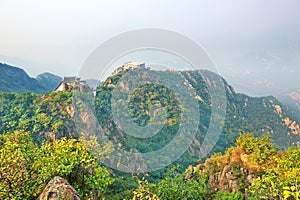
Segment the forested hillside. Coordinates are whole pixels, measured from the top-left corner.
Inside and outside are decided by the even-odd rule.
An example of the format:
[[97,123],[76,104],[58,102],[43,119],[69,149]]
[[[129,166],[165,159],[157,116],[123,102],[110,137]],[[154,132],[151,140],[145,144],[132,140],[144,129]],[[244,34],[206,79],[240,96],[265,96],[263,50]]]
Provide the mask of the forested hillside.
[[67,137],[71,137],[76,135],[73,122],[71,118],[72,112],[71,104],[72,100],[72,92],[56,93],[50,93],[42,95],[31,93],[24,93],[20,94],[10,93],[6,93],[0,92],[0,125],[0,132],[3,133],[11,132],[19,130],[29,131],[36,142],[46,140],[50,141],[64,136]]
[[[227,108],[225,124],[220,138],[214,151],[217,152],[223,152],[225,148],[232,146],[239,133],[252,132],[257,136],[264,134],[268,134],[272,137],[272,141],[276,147],[283,150],[299,141],[300,137],[300,129],[298,123],[299,119],[292,111],[280,103],[276,98],[271,96],[258,98],[236,93],[232,87],[223,80],[227,99]],[[129,99],[130,105],[130,115],[134,121],[144,127],[150,121],[149,108],[158,103],[162,105],[170,111],[167,115],[167,122],[159,134],[144,142],[130,136],[123,137],[126,133],[121,133],[112,118],[111,103],[110,99],[113,91],[117,84],[125,88],[129,85],[135,84],[134,79],[127,83],[120,81],[125,71],[122,71],[116,75],[110,77],[97,89],[96,106],[96,110],[99,122],[104,126],[108,127],[112,136],[117,136],[119,141],[124,146],[136,148],[141,151],[150,151],[159,148],[172,138],[172,133],[174,134],[178,129],[179,117],[181,112],[178,103],[171,91],[164,87],[156,84],[148,84],[137,89],[134,94],[134,98]],[[177,72],[184,76],[190,85],[196,92],[195,98],[198,100],[200,116],[199,123],[199,132],[196,136],[198,141],[195,141],[195,145],[202,143],[203,136],[206,134],[210,120],[211,109],[210,96],[206,83],[203,79],[201,72],[195,71]],[[148,74],[147,70],[141,69],[134,70],[141,70],[141,74]],[[216,74],[211,73],[212,77],[219,78]],[[160,72],[160,73],[166,76],[169,72]]]
[[[277,150],[270,142],[269,136],[265,135],[260,138],[256,138],[251,134],[242,135],[237,138],[235,146],[228,148],[224,154],[219,153],[214,154],[203,163],[188,167],[182,172],[180,168],[175,166],[168,170],[161,179],[156,182],[150,181],[148,174],[128,174],[127,178],[117,175],[112,171],[100,165],[98,160],[89,153],[90,147],[98,144],[96,140],[74,139],[63,138],[52,142],[48,142],[39,147],[34,143],[29,133],[21,131],[0,135],[0,195],[1,199],[36,199],[42,192],[48,181],[57,176],[63,177],[76,189],[81,199],[150,199],[154,200],[183,199],[214,199],[218,200],[225,199],[299,199],[300,148],[292,147],[283,152]],[[69,198],[61,194],[59,198]]]
[[189,166],[182,175],[176,171],[176,168],[171,169],[166,175],[164,179],[155,184],[147,182],[149,177],[145,176],[138,181],[139,187],[133,191],[133,195],[135,199],[196,199],[239,200],[248,199],[252,200],[259,199],[299,199],[300,192],[299,187],[300,164],[299,160],[300,152],[300,147],[291,147],[285,152],[276,151],[276,148],[271,144],[269,136],[265,135],[259,138],[255,138],[252,134],[246,134],[238,137],[235,145],[227,149],[225,154],[218,153],[213,155],[204,162],[195,166]]
[[[76,113],[85,112],[82,101],[74,101],[74,95],[77,91],[54,92],[45,94],[23,93],[19,94],[4,92],[0,92],[0,199],[36,199],[41,193],[48,182],[55,176],[60,176],[67,180],[77,191],[82,199],[92,198],[119,199],[242,199],[275,199],[286,198],[297,199],[299,194],[298,182],[299,177],[299,160],[300,150],[296,147],[299,140],[300,130],[297,115],[283,105],[275,97],[266,97],[256,98],[237,93],[222,79],[224,83],[227,101],[225,124],[220,137],[212,152],[205,158],[199,159],[198,152],[210,123],[211,101],[208,89],[199,71],[183,71],[178,73],[184,77],[191,88],[196,91],[195,98],[199,106],[200,116],[198,130],[191,146],[176,162],[163,169],[145,174],[135,174],[125,173],[102,166],[102,159],[109,159],[111,149],[109,145],[94,137],[88,138],[75,126]],[[100,125],[109,139],[119,146],[128,151],[150,152],[161,148],[172,140],[181,125],[180,121],[182,109],[172,90],[158,84],[147,84],[139,87],[129,101],[129,115],[134,122],[143,128],[153,122],[153,118],[160,117],[156,111],[158,103],[166,111],[165,120],[159,121],[158,125],[163,127],[158,134],[148,138],[136,138],[127,134],[113,121],[111,99],[113,90],[117,84],[121,84],[123,88],[127,89],[127,83],[120,81],[126,71],[122,71],[108,78],[97,89],[97,94],[95,98],[88,94],[84,96],[86,102],[95,103],[95,115]],[[87,124],[92,123],[86,112],[78,118]],[[95,146],[101,149],[97,156],[90,150]],[[136,69],[143,73],[147,73],[149,69]],[[125,101],[120,100],[118,104],[123,105]],[[212,78],[217,75],[209,72]],[[157,71],[162,74],[171,72]]]

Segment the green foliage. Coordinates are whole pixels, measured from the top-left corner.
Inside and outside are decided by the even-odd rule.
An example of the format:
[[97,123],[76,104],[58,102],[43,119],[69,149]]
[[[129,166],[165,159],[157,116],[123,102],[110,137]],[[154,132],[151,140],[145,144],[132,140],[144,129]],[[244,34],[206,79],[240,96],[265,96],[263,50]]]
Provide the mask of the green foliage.
[[4,135],[0,135],[0,199],[29,199],[37,196],[36,192],[39,188],[39,185],[36,180],[38,175],[34,170],[30,170],[34,161],[37,150],[37,146],[33,142],[29,134],[30,133],[18,132],[13,133],[15,134]]
[[41,95],[30,93],[15,94],[13,93],[6,93],[0,92],[0,103],[3,107],[0,107],[0,133],[7,133],[19,130],[30,131],[35,141],[41,143],[44,139],[51,140],[62,137],[71,137],[70,133],[74,133],[74,126],[69,114],[68,112],[69,105],[70,107],[72,92],[58,92]]
[[[120,137],[120,131],[114,121],[113,122],[111,107],[111,94],[113,86],[121,78],[122,74],[118,74],[117,76],[108,78],[97,90],[97,96],[95,101],[96,107],[96,113],[100,124],[104,127],[108,128],[110,131],[109,138],[118,138],[118,142],[122,145],[123,148],[129,151],[134,148],[141,152],[148,152],[160,149],[171,141],[178,130],[181,111],[178,104],[178,102],[171,90],[161,85],[153,84],[147,84],[135,90],[131,97],[130,94],[128,99],[118,101],[119,105],[126,105],[127,101],[129,102],[129,113],[124,113],[124,116],[130,115],[132,121],[141,126],[145,126],[150,123],[156,122],[158,126],[163,124],[163,128],[155,136],[144,139],[133,137],[127,134],[123,133],[123,137]],[[167,114],[163,120],[152,120],[159,118],[158,104],[160,105]]]
[[133,199],[162,199],[160,200],[177,199],[179,200],[184,199],[207,199],[209,196],[209,187],[207,183],[207,177],[202,175],[194,176],[193,178],[189,179],[185,178],[185,173],[181,174],[175,171],[176,168],[172,168],[165,176],[165,178],[161,180],[157,183],[149,183],[147,179],[148,175],[145,175],[140,179],[136,176],[138,183],[138,188],[133,191]]
[[300,182],[300,163],[299,159],[300,152],[300,148],[290,147],[286,152],[282,153],[280,152],[276,155],[269,158],[270,161],[274,161],[262,172],[262,175],[254,180],[251,186],[248,190],[251,195],[256,198],[265,199],[276,199],[280,198],[291,199],[298,199],[300,194],[299,189],[298,183]]
[[244,200],[245,198],[243,194],[239,192],[226,192],[220,191],[215,194],[213,199],[218,200]]
[[[267,135],[257,138],[253,134],[250,133],[246,134],[242,134],[236,141],[236,147],[229,148],[224,155],[220,153],[214,155],[206,160],[204,164],[200,165],[205,172],[209,173],[212,187],[222,190],[214,194],[214,199],[243,199],[244,197],[248,199],[299,199],[300,192],[298,184],[300,180],[300,148],[290,147],[287,151],[283,152],[276,151],[275,147],[271,144],[270,137]],[[228,188],[229,183],[229,179],[234,181],[239,184],[237,193],[230,193],[231,188]],[[215,179],[216,176],[220,177],[220,174],[223,174],[227,172],[231,175],[222,176],[222,180]],[[228,185],[224,188],[224,183]]]
[[[178,72],[185,77],[189,85],[195,89],[200,110],[199,129],[196,135],[195,141],[183,156],[176,161],[174,165],[179,164],[181,168],[178,173],[163,174],[173,166],[151,173],[147,179],[140,179],[136,184],[128,174],[121,177],[121,173],[114,171],[115,176],[119,176],[114,184],[110,185],[112,181],[106,169],[100,166],[93,156],[89,154],[88,146],[99,145],[94,142],[88,144],[82,139],[65,139],[72,137],[79,138],[74,126],[72,112],[83,107],[82,102],[95,103],[96,114],[100,125],[109,132],[108,137],[125,150],[138,151],[144,153],[160,149],[171,141],[179,130],[182,109],[180,103],[170,89],[157,84],[148,84],[136,89],[129,99],[129,115],[136,124],[143,126],[153,122],[152,118],[158,117],[157,104],[166,112],[165,120],[158,121],[158,125],[163,124],[163,128],[155,136],[144,139],[133,137],[123,132],[113,120],[111,108],[111,94],[115,86],[124,74],[123,72],[110,77],[98,88],[95,102],[90,98],[83,99],[71,108],[72,92],[60,92],[41,95],[26,93],[21,94],[7,93],[0,93],[0,133],[4,133],[0,138],[0,176],[0,199],[31,199],[36,198],[48,181],[54,176],[59,175],[68,180],[83,197],[101,196],[105,194],[108,199],[132,198],[141,199],[149,198],[170,199],[193,199],[197,198],[236,199],[245,197],[256,199],[276,199],[280,198],[297,199],[299,195],[300,159],[300,148],[293,147],[282,153],[277,151],[271,143],[271,137],[276,146],[283,150],[298,136],[294,135],[287,136],[288,129],[282,121],[290,113],[273,97],[252,98],[242,94],[236,94],[224,80],[228,100],[226,121],[222,134],[212,152],[223,152],[237,141],[237,147],[233,147],[227,150],[225,156],[221,153],[215,154],[203,166],[209,175],[221,173],[225,165],[229,165],[228,170],[238,177],[239,191],[233,194],[227,191],[211,191],[209,183],[210,178],[200,172],[200,164],[192,170],[199,170],[189,178],[185,177],[184,170],[187,166],[196,164],[195,160],[198,156],[199,145],[203,142],[210,122],[211,105],[209,92],[203,77],[199,71]],[[241,168],[254,171],[254,177],[250,186],[246,184],[247,176],[240,174]],[[280,116],[276,111],[274,105],[280,105],[283,110]],[[238,135],[246,132],[253,132],[253,134]],[[136,187],[130,195],[128,191],[134,187]],[[7,134],[18,130],[23,130],[12,134]],[[54,143],[43,141],[55,140]],[[123,105],[126,101],[117,103]],[[108,149],[103,145],[103,151]],[[159,71],[164,74],[171,73]],[[96,153],[102,155],[102,151]],[[269,134],[262,136],[265,132]]]
[[186,180],[183,175],[179,175],[173,178],[167,177],[159,182],[157,185],[153,186],[152,187],[153,192],[158,195],[159,199],[193,199],[197,196],[197,199],[206,199],[206,196],[208,192],[208,186],[206,181],[208,181],[206,179],[194,180],[196,179]]
[[138,188],[134,190],[133,191],[133,195],[132,200],[159,200],[160,198],[154,193],[150,191],[149,184],[148,180],[147,180],[144,175],[140,181],[138,177],[137,176]]
[[251,133],[247,133],[249,134],[244,134],[239,137],[236,141],[238,146],[242,147],[246,152],[247,154],[251,154],[251,158],[256,162],[260,163],[261,164],[265,163],[272,155],[276,154],[276,149],[271,143],[270,136],[268,135],[264,135],[260,138],[255,138],[253,134]]
[[[199,167],[203,169],[203,171],[209,174],[209,185],[219,192],[212,191],[215,199],[291,199],[299,199],[300,192],[298,184],[300,180],[300,148],[291,147],[285,152],[281,152],[277,151],[270,141],[270,137],[266,135],[256,139],[253,134],[249,133],[241,135],[236,141],[236,147],[229,148],[224,155],[220,154],[215,154],[210,158],[207,159],[204,164],[200,164]],[[239,186],[234,188],[236,192],[232,193],[232,189],[229,183],[233,180]]]
[[66,179],[79,193],[82,197],[87,198],[103,195],[105,189],[114,181],[110,177],[109,172],[98,164],[97,160],[90,155],[83,139],[81,137],[79,140],[63,138],[54,142],[48,142],[42,145],[40,148],[35,145],[28,132],[17,132],[10,134],[0,135],[1,142],[0,151],[0,199],[34,199],[40,194],[47,183],[55,176],[60,176]]
[[[271,96],[263,97],[250,97],[244,94],[234,94],[233,98],[229,99],[227,107],[226,120],[224,128],[224,139],[220,140],[219,145],[226,146],[226,147],[233,146],[236,138],[242,133],[252,132],[256,137],[265,134],[269,134],[272,138],[272,143],[278,148],[283,151],[287,149],[287,147],[292,145],[294,141],[298,141],[300,136],[294,135],[290,137],[286,134],[291,131],[282,121],[283,121],[285,117],[293,118],[294,120],[299,121],[299,118],[293,117],[293,111],[287,108],[283,105],[275,98]],[[278,114],[274,106],[279,106],[282,110],[282,114]]]
[[0,64],[0,91],[14,92],[19,93],[23,92],[27,92],[44,93],[53,90],[55,86],[54,87],[47,84],[40,84],[46,82],[44,81],[48,81],[48,83],[56,84],[56,85],[60,82],[60,78],[57,77],[47,72],[48,76],[49,77],[46,77],[41,80],[39,78],[45,77],[43,76],[38,76],[37,79],[32,78],[22,69],[5,64],[1,63]]
[[298,200],[300,195],[298,188],[296,186],[292,186],[290,187],[284,187],[283,190],[284,188],[283,195],[284,199],[296,199]]
[[[74,188],[83,196],[89,196],[91,191],[95,189],[102,193],[112,181],[109,176],[108,171],[104,168],[99,166],[95,159],[88,152],[88,150],[84,143],[83,139],[81,137],[79,140],[62,138],[51,143],[46,143],[39,149],[37,154],[39,158],[33,165],[33,169],[39,171],[39,175],[40,175],[43,182],[47,181],[50,177],[57,176],[65,177]],[[47,163],[48,165],[44,164]]]
[[[125,88],[135,84],[134,80],[129,80],[128,83],[123,83],[122,78],[126,72],[122,71],[106,79],[97,89],[97,94],[95,102],[97,118],[102,127],[110,132],[108,137],[124,149],[128,151],[138,151],[144,153],[154,151],[160,149],[171,141],[177,133],[180,126],[180,115],[182,111],[180,106],[180,102],[176,101],[176,96],[167,88],[158,83],[146,84],[138,88],[124,101],[118,101],[118,104],[123,105],[129,104],[129,113],[123,114],[131,117],[132,121],[141,126],[147,126],[156,116],[158,112],[149,112],[159,104],[167,111],[167,116],[164,121],[159,121],[154,125],[161,125],[163,122],[163,127],[155,136],[147,138],[136,138],[124,132],[114,121],[112,117],[111,103],[112,92],[117,84]],[[236,94],[234,91],[224,80],[227,103],[227,108],[225,124],[220,137],[212,152],[225,152],[225,149],[233,146],[240,133],[252,132],[256,136],[261,136],[267,133],[272,137],[272,141],[276,146],[282,150],[286,149],[292,143],[294,139],[299,139],[297,135],[286,136],[289,130],[287,126],[282,122],[285,116],[289,116],[291,112],[287,109],[275,98],[270,96],[257,98],[252,97],[242,94]],[[199,121],[199,131],[195,137],[195,144],[192,144],[188,150],[175,165],[180,164],[185,168],[189,165],[194,164],[198,156],[199,146],[203,141],[209,127],[211,112],[211,100],[205,77],[203,77],[204,71],[185,71],[177,73],[185,77],[189,86],[195,89],[198,101],[200,118]],[[253,157],[254,161],[263,163],[266,158],[274,153],[274,148],[268,146],[258,147],[265,142],[262,141],[256,148]],[[156,73],[168,77],[170,72],[166,71],[156,71],[152,70],[151,73]],[[155,178],[158,179],[163,178],[164,170],[160,170]],[[210,77],[212,82],[219,77],[215,74],[211,73]],[[276,111],[275,106],[280,106],[282,110],[281,116]],[[140,71],[142,74],[148,70],[135,69]],[[265,137],[265,141],[270,140]],[[137,80],[142,77],[136,77]]]

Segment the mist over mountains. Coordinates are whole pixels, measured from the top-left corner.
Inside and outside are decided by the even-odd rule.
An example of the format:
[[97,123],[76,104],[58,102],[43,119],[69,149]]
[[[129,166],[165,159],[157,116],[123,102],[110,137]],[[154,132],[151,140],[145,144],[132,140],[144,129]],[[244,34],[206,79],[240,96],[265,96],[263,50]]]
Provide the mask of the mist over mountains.
[[42,93],[51,92],[59,83],[62,79],[62,78],[56,75],[46,72],[48,73],[43,73],[39,75],[35,78],[30,77],[24,70],[17,67],[14,67],[6,64],[0,63],[0,91],[9,92],[13,92],[20,93],[25,92]]
[[264,51],[253,51],[244,54],[231,61],[230,66],[224,67],[224,71],[223,76],[235,87],[238,92],[242,92],[250,95],[257,96],[261,96],[272,95],[277,97],[294,91],[298,89],[300,85],[300,79],[298,78],[300,71],[299,65],[299,60],[291,55],[277,54],[272,52]]
[[[299,87],[300,85],[300,79],[296,78],[298,77],[297,61],[294,59],[289,59],[285,57],[279,57],[267,52],[250,52],[233,61],[233,64],[222,73],[224,78],[234,87],[235,91],[253,96],[274,96],[280,100],[284,104],[293,109],[300,110],[300,97]],[[9,65],[4,63],[0,63],[0,91],[21,93],[24,92],[42,93],[51,92],[59,84],[62,79],[61,76],[46,72],[40,74],[35,78],[30,77],[22,68]],[[97,80],[93,79],[89,79],[85,81],[91,88],[95,88],[101,83]],[[179,61],[175,61],[175,66],[181,64]]]

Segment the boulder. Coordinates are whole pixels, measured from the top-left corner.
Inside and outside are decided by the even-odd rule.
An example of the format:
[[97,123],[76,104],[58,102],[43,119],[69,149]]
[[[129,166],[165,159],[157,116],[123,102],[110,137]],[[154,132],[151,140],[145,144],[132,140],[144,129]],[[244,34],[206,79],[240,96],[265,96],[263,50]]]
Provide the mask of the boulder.
[[76,190],[64,179],[58,176],[56,176],[48,183],[39,197],[38,200],[80,200],[80,198]]

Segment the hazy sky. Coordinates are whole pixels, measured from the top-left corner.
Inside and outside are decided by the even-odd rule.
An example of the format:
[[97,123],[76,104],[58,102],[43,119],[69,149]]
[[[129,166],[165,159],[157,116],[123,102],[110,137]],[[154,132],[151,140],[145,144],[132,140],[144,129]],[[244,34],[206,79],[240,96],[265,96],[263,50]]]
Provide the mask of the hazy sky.
[[71,75],[76,74],[87,57],[95,48],[108,39],[117,34],[134,29],[148,27],[170,29],[186,35],[194,40],[204,47],[215,62],[221,72],[226,76],[232,74],[234,60],[251,52],[268,52],[275,56],[287,59],[293,59],[293,63],[299,61],[300,37],[300,0],[250,0],[246,1],[236,0],[219,1],[215,0],[200,1],[164,0],[136,0],[78,1],[74,0],[70,1],[53,0],[47,1],[29,0],[25,1],[9,0],[0,0],[0,23],[1,27],[0,36],[0,62],[6,62],[24,68],[32,77],[42,72],[49,71],[59,75]]

